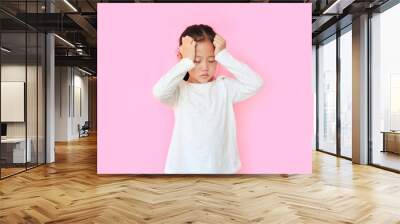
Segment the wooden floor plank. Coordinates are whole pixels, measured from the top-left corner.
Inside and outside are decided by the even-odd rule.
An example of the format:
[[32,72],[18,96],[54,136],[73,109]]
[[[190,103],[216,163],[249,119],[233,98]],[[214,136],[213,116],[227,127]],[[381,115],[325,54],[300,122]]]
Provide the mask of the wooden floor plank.
[[353,164],[349,161],[319,152],[313,152],[313,175],[171,175],[96,175],[96,135],[76,141],[56,144],[56,163],[45,165],[0,181],[0,223],[181,223],[375,223],[400,223],[400,175],[395,173],[368,166]]

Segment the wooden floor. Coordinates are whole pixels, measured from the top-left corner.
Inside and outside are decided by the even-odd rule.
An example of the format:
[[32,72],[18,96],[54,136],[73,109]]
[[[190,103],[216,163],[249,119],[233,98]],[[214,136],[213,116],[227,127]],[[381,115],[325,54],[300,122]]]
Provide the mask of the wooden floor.
[[122,175],[100,176],[96,175],[96,137],[89,137],[79,141],[56,145],[56,163],[42,166],[0,181],[0,223],[174,223],[308,223],[366,223],[377,224],[400,223],[400,175],[369,166],[354,165],[349,161],[318,152],[313,152],[313,175],[249,175],[225,176],[199,175],[176,176],[160,175],[155,176],[135,175]]
[[21,167],[13,168],[15,167],[8,168],[8,167],[6,168],[2,167],[1,170],[1,177],[3,178],[17,173],[22,172],[26,170],[26,169],[24,166],[23,168]]
[[375,150],[373,156],[373,160],[374,164],[377,164],[382,166],[387,167],[398,170],[400,170],[400,155],[395,153],[389,152],[382,152],[378,150]]

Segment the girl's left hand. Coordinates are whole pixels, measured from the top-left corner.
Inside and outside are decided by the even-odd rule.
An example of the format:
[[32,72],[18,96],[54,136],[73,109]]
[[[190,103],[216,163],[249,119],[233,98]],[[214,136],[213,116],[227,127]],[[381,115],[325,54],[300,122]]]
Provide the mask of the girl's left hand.
[[215,48],[214,55],[216,55],[221,51],[226,48],[226,43],[225,39],[223,39],[220,35],[216,34],[214,38],[213,44]]

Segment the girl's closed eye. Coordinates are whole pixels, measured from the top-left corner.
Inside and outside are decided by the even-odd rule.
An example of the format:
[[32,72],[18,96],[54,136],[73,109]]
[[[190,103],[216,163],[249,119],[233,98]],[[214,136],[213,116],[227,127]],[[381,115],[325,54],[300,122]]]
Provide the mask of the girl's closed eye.
[[192,61],[195,63],[200,63],[201,61],[201,57],[197,57]]
[[[199,64],[197,63],[201,63],[201,60],[194,60],[194,63]],[[208,60],[209,63],[214,63],[217,61],[213,60]]]
[[214,56],[210,56],[209,58],[208,56],[208,62],[211,63],[215,63],[215,57]]

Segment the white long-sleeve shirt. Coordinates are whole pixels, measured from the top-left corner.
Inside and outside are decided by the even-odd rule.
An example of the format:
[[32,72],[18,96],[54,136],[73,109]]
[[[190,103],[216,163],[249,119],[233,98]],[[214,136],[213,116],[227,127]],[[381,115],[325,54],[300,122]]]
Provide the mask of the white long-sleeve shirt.
[[187,72],[192,69],[195,65],[191,59],[183,58],[164,75],[153,87],[153,95],[161,102],[174,108],[175,123],[164,170],[165,173],[188,174],[220,174],[235,173],[242,167],[237,146],[235,117],[233,104],[246,99],[256,94],[263,85],[263,79],[247,65],[234,58],[226,48],[215,56],[216,61],[223,66],[234,75],[236,79],[224,76],[218,76],[215,80],[205,83],[190,83],[183,80]]

